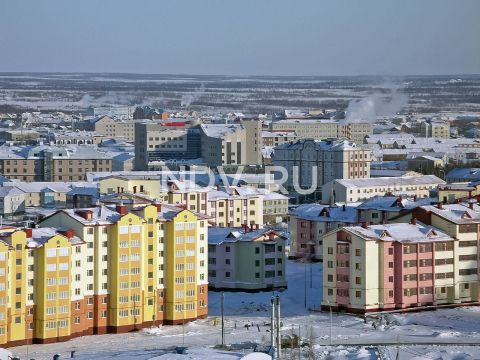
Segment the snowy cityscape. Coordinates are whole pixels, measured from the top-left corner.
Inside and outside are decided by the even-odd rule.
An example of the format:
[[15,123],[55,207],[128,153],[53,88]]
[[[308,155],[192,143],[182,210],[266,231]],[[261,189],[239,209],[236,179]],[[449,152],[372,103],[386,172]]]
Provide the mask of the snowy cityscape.
[[289,2],[172,1],[135,3],[128,0],[27,2],[4,4],[0,18],[0,104],[0,360],[125,359],[272,360],[287,359],[480,360],[480,50],[478,43],[480,4],[476,1],[431,0],[390,3],[378,0]]

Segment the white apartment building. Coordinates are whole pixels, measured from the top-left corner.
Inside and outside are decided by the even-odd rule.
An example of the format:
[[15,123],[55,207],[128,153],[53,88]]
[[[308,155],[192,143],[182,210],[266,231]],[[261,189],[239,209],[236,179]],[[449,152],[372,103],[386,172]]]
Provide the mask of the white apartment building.
[[440,185],[446,182],[433,175],[425,175],[423,176],[406,176],[398,178],[393,177],[385,177],[362,179],[342,179],[341,177],[326,184],[323,189],[322,198],[323,202],[330,202],[331,197],[334,196],[334,201],[341,202],[356,202],[368,199],[377,196],[392,195],[399,196],[399,195],[423,197],[429,197],[432,190],[436,189]]

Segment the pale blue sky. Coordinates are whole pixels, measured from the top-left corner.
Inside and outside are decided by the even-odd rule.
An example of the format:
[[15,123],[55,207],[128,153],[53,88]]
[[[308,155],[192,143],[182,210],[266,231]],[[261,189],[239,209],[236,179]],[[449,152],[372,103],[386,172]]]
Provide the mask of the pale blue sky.
[[288,75],[344,75],[377,74],[384,75],[480,73],[480,0],[222,0],[10,0],[0,0],[0,71],[93,72],[121,72],[177,74]]

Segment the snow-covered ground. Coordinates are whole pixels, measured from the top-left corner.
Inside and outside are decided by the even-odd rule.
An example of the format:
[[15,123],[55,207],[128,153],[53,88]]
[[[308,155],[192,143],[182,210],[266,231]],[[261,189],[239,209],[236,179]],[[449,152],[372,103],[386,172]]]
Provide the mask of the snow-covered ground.
[[[321,298],[321,283],[322,269],[321,264],[306,265],[289,261],[287,265],[288,289],[279,293],[282,306],[282,335],[300,334],[306,346],[300,351],[305,358],[310,351],[318,359],[395,359],[397,352],[397,342],[400,359],[480,359],[480,308],[470,307],[404,314],[387,315],[384,322],[375,329],[370,318],[365,325],[363,318],[347,315],[339,315],[307,310],[311,308],[318,310]],[[255,293],[225,293],[225,309],[226,343],[235,345],[233,351],[217,350],[212,347],[221,343],[221,329],[219,323],[220,293],[211,292],[209,297],[210,305],[210,317],[181,326],[167,326],[145,330],[137,333],[111,334],[78,338],[67,342],[47,345],[29,345],[28,350],[28,359],[51,359],[53,354],[60,353],[65,358],[75,349],[77,359],[113,359],[117,360],[132,359],[210,359],[239,359],[250,350],[241,350],[246,345],[254,342],[268,344],[270,339],[269,324],[271,292]],[[173,348],[184,344],[188,347],[188,355],[173,355]],[[27,346],[9,349],[23,359],[27,358]],[[290,359],[290,351],[298,355],[298,349],[284,349],[285,358]],[[312,288],[310,288],[310,268],[312,275]],[[305,288],[307,306],[305,308]]]

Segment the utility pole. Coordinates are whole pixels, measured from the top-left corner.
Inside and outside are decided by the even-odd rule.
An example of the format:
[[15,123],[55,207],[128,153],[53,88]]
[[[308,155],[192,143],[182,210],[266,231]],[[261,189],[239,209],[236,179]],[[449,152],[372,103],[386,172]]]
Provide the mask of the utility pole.
[[273,359],[275,359],[275,322],[274,324],[275,318],[275,300],[273,296],[271,298],[271,324],[270,328],[271,336],[271,345],[273,353]]
[[221,316],[222,340],[222,348],[224,347],[225,343],[225,337],[224,320],[224,293],[222,290],[221,297]]
[[305,261],[304,272],[305,272],[304,277],[304,304],[305,310],[307,307],[307,265]]
[[301,360],[301,331],[301,327],[299,324],[298,331],[299,331],[298,334],[298,339],[297,343],[298,347],[299,360]]
[[312,281],[312,263],[310,260],[310,287],[311,289],[313,285],[312,283],[313,279]]
[[276,323],[276,332],[277,352],[277,359],[281,359],[281,346],[282,348],[281,339],[281,335],[280,331],[281,323],[280,318],[281,320],[280,303],[280,297],[278,294],[276,297],[277,314]]

